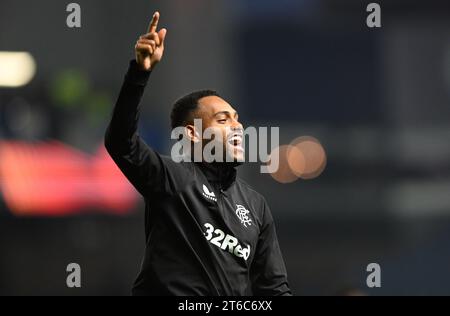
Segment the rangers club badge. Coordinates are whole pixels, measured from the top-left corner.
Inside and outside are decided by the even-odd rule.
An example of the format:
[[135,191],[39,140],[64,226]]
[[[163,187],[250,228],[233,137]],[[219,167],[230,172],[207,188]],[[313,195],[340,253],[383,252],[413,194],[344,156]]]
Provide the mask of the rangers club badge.
[[236,212],[237,217],[240,219],[241,223],[244,227],[250,226],[252,222],[248,215],[250,212],[244,206],[236,204],[237,207]]

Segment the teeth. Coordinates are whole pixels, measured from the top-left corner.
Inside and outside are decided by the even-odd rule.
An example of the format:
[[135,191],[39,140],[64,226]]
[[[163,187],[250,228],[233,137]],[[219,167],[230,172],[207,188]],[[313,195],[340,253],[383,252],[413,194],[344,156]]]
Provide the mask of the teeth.
[[240,144],[242,139],[239,137],[232,137],[230,140],[231,143],[235,143]]
[[230,145],[236,146],[241,145],[243,137],[243,135],[241,134],[234,134],[230,136],[228,141]]

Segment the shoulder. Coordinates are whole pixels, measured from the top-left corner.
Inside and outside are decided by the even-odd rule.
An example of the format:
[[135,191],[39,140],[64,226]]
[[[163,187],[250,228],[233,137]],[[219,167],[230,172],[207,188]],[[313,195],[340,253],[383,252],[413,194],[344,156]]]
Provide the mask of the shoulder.
[[262,203],[266,203],[264,196],[257,191],[249,184],[245,181],[238,177],[236,179],[237,184],[240,186],[241,190],[245,191],[248,195],[252,197],[252,199],[256,200],[258,202]]
[[165,170],[165,175],[168,180],[173,188],[177,190],[183,187],[192,180],[195,176],[195,169],[192,162],[174,160],[171,156],[163,155],[159,155]]

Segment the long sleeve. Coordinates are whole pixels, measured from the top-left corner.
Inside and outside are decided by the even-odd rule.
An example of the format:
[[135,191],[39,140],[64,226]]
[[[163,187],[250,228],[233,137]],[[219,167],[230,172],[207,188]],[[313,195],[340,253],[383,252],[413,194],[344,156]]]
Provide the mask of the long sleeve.
[[253,295],[260,296],[287,296],[292,294],[288,284],[285,265],[279,245],[275,227],[274,221],[269,208],[266,202],[264,202],[264,216],[263,223],[258,242],[253,263],[252,264],[250,272],[250,276],[252,284]]
[[105,134],[105,146],[108,152],[123,173],[136,189],[144,196],[148,195],[151,191],[157,191],[163,188],[165,184],[165,167],[160,155],[151,148],[142,140],[137,131],[140,112],[140,102],[151,72],[139,69],[135,60],[131,61],[116,103],[113,111],[112,118]]

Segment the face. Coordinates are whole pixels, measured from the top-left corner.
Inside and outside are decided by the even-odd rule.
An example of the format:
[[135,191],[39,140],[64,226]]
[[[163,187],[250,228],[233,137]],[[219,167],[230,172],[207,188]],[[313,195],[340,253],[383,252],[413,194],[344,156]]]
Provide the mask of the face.
[[[202,119],[202,134],[208,127],[214,131],[214,135],[218,135],[221,146],[223,146],[223,152],[233,161],[244,161],[243,136],[243,126],[238,120],[238,115],[235,109],[231,105],[221,98],[216,96],[208,96],[200,99],[198,103],[198,109],[193,117]],[[202,139],[203,147],[212,139]]]

